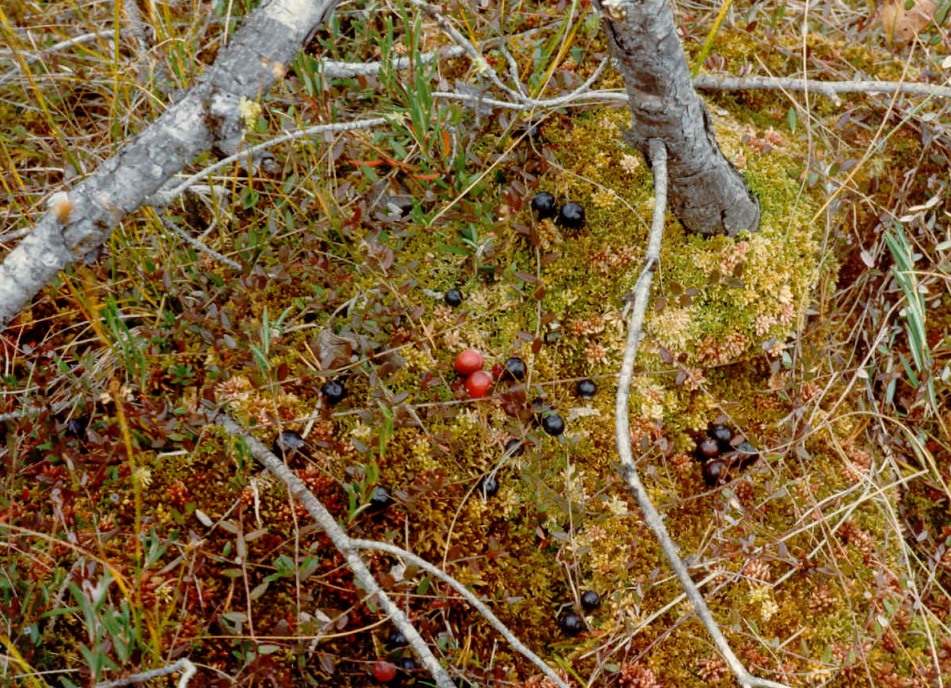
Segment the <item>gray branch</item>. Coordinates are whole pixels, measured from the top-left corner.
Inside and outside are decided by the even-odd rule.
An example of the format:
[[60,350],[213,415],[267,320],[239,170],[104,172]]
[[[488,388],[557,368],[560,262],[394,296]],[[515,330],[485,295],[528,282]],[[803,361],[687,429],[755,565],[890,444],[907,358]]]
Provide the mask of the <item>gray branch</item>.
[[227,150],[238,146],[244,122],[238,106],[243,99],[257,101],[284,74],[298,49],[312,31],[326,19],[338,0],[276,0],[265,4],[249,16],[229,44],[189,93],[83,182],[63,194],[55,195],[53,205],[32,231],[0,264],[0,330],[4,329],[18,312],[58,273],[104,243],[116,225],[198,155],[216,144]]
[[451,587],[471,604],[503,637],[511,646],[515,650],[527,658],[534,664],[559,688],[569,688],[568,684],[529,648],[522,643],[494,614],[479,598],[461,583],[444,572],[436,566],[416,555],[392,544],[359,539],[351,539],[350,543],[354,548],[382,551],[404,559],[441,580]]
[[874,93],[915,95],[928,97],[951,98],[951,87],[913,82],[897,82],[862,80],[848,81],[825,81],[806,79],[795,77],[777,77],[755,76],[739,77],[699,75],[693,81],[695,87],[702,90],[781,90],[797,92],[807,92],[825,96],[837,101],[840,94],[855,93],[869,94]]
[[143,683],[147,681],[181,671],[182,673],[177,684],[177,688],[185,688],[197,671],[196,667],[188,658],[182,658],[161,668],[145,671],[120,679],[98,683],[95,688],[118,688],[136,683]]
[[756,231],[760,216],[759,204],[749,191],[740,173],[721,152],[715,138],[706,108],[693,87],[682,45],[675,26],[669,0],[604,0],[601,4],[602,24],[627,90],[632,117],[632,126],[627,140],[649,160],[649,142],[653,139],[665,140],[669,154],[670,184],[669,194],[671,208],[686,229],[693,232],[734,236],[743,231]]
[[655,203],[649,240],[644,265],[633,290],[633,303],[623,361],[620,372],[616,400],[616,441],[621,464],[621,474],[644,515],[644,520],[653,532],[692,606],[742,687],[788,688],[782,684],[755,677],[748,672],[732,650],[678,553],[678,548],[671,538],[660,514],[652,502],[638,475],[632,454],[629,421],[629,398],[638,344],[643,335],[643,324],[649,297],[651,282],[659,258],[666,212],[668,184],[667,153],[664,141],[653,139],[648,142],[655,187]]
[[440,688],[454,688],[453,682],[401,608],[395,604],[377,582],[359,555],[354,543],[323,505],[291,470],[261,442],[247,432],[224,412],[208,412],[209,421],[220,425],[231,435],[242,438],[247,445],[253,457],[272,474],[284,483],[292,496],[304,507],[315,521],[322,527],[337,549],[345,558],[347,565],[369,596],[376,596],[380,606],[394,624],[404,635]]

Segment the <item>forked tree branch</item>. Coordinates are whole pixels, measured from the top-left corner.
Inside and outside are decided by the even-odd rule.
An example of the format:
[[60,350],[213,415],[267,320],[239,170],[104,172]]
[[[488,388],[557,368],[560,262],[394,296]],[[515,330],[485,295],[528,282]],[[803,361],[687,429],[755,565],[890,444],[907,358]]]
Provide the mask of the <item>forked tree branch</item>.
[[616,442],[621,465],[621,474],[644,515],[644,520],[653,532],[692,606],[739,682],[745,688],[788,688],[783,684],[756,677],[750,674],[735,655],[678,553],[676,544],[672,540],[660,515],[639,478],[632,454],[629,421],[629,400],[638,344],[643,335],[643,326],[653,275],[659,258],[667,207],[667,151],[664,142],[658,139],[651,139],[648,144],[655,189],[655,202],[649,239],[643,268],[635,284],[632,296],[633,300],[623,361],[620,372],[616,400]]
[[377,582],[348,536],[325,507],[290,469],[260,441],[245,430],[228,415],[221,411],[207,411],[208,420],[225,429],[230,435],[241,438],[246,444],[252,456],[272,474],[284,483],[290,493],[308,512],[329,537],[337,549],[344,557],[348,567],[368,595],[375,596],[386,615],[405,636],[409,643],[440,688],[455,688],[453,682],[401,608],[395,604]]
[[514,649],[532,662],[559,688],[570,688],[567,684],[540,658],[529,648],[522,643],[494,614],[479,598],[461,583],[441,570],[440,568],[416,555],[392,544],[352,538],[350,542],[354,548],[381,551],[402,558],[446,583],[470,603],[503,637]]

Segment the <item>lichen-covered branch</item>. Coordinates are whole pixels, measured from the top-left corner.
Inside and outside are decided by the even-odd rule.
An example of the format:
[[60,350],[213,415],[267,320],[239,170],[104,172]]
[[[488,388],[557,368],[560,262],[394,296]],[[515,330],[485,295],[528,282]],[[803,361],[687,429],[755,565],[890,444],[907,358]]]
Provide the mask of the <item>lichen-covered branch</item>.
[[627,340],[619,378],[616,400],[616,440],[621,466],[621,474],[643,513],[645,521],[655,535],[668,561],[692,606],[739,682],[745,688],[760,686],[767,688],[787,688],[782,684],[752,676],[736,656],[712,615],[702,595],[690,576],[662,519],[639,478],[632,455],[628,412],[630,389],[639,342],[643,335],[643,326],[654,270],[659,259],[666,213],[669,176],[667,164],[667,151],[665,143],[657,138],[647,142],[655,187],[655,203],[649,240],[643,268],[635,284]]
[[632,116],[632,127],[627,140],[649,160],[649,142],[654,139],[664,141],[668,149],[670,178],[669,198],[672,211],[689,231],[733,236],[743,231],[755,231],[759,226],[760,209],[739,172],[720,151],[705,107],[693,87],[682,45],[675,26],[669,0],[603,0],[599,3],[604,30],[626,87]]
[[294,55],[313,30],[325,20],[338,0],[273,0],[249,15],[219,57],[184,98],[168,108],[158,119],[86,179],[65,193],[55,194],[49,211],[39,220],[34,229],[0,264],[0,330],[4,329],[18,312],[60,271],[103,244],[116,225],[198,155],[216,145],[231,153],[236,150],[244,122],[239,107],[242,100],[257,101],[286,71]]

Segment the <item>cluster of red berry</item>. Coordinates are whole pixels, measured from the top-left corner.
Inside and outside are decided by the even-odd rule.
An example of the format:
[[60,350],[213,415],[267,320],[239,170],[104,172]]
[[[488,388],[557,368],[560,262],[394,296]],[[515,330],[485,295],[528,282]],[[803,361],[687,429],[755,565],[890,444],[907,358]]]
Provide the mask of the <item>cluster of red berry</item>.
[[516,357],[511,357],[502,365],[494,365],[491,373],[484,370],[485,360],[481,353],[473,349],[468,349],[461,352],[455,359],[454,367],[457,373],[465,378],[465,387],[471,397],[476,398],[481,398],[486,396],[496,380],[505,378],[514,381],[522,381],[526,374],[527,369],[523,359]]

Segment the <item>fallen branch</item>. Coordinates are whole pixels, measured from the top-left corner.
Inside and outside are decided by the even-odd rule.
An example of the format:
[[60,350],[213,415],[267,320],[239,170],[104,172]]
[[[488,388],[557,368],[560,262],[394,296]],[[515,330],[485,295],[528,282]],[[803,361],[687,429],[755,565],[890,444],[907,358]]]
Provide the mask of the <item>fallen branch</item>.
[[951,98],[951,87],[911,82],[847,81],[823,81],[793,77],[766,77],[762,76],[730,77],[699,75],[693,81],[695,88],[703,90],[780,90],[811,93],[825,96],[838,100],[838,94],[858,93],[867,94],[873,93],[898,94]]
[[650,139],[649,152],[655,187],[655,203],[649,240],[643,268],[635,284],[627,340],[619,378],[616,401],[616,441],[621,464],[621,474],[644,515],[644,519],[655,535],[669,563],[698,616],[739,682],[745,688],[788,688],[783,684],[758,678],[750,674],[735,655],[683,563],[660,515],[639,478],[632,454],[628,411],[630,390],[638,344],[643,335],[643,326],[653,274],[659,258],[667,207],[667,152],[664,143],[658,139]]
[[395,604],[377,582],[359,555],[353,542],[323,505],[291,470],[260,441],[241,427],[224,412],[208,411],[208,420],[224,428],[230,435],[241,438],[247,445],[252,456],[272,474],[284,483],[292,496],[304,507],[315,521],[322,527],[337,549],[345,558],[347,565],[368,595],[376,597],[382,609],[407,640],[440,688],[455,688],[453,682],[401,608]]
[[198,155],[216,144],[226,150],[237,150],[243,130],[242,102],[258,100],[285,72],[302,43],[327,17],[338,0],[276,0],[266,3],[249,15],[226,48],[185,97],[167,109],[156,121],[86,179],[65,193],[54,194],[49,211],[41,218],[32,232],[0,263],[0,330],[4,329],[14,317],[61,270],[88,255],[106,241],[116,225]]
[[120,679],[98,683],[94,688],[117,688],[135,683],[143,683],[147,681],[181,671],[182,673],[177,684],[177,688],[185,688],[198,669],[188,658],[183,658],[164,667],[142,672]]
[[351,538],[350,543],[355,548],[372,550],[385,552],[406,560],[441,580],[454,589],[474,607],[503,637],[514,649],[532,662],[557,686],[561,688],[570,688],[547,664],[525,645],[502,623],[485,604],[461,583],[442,571],[438,567],[414,554],[392,544]]

